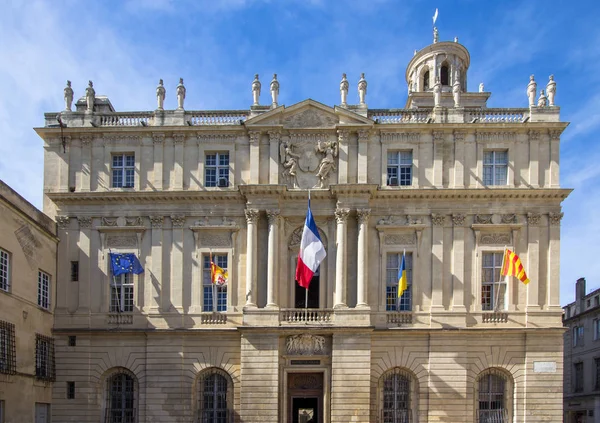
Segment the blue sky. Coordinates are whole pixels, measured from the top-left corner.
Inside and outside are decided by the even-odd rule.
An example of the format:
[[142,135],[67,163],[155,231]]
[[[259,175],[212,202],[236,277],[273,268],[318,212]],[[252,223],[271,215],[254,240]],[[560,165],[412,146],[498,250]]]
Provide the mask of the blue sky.
[[589,290],[600,287],[600,149],[596,134],[600,129],[600,26],[596,25],[600,10],[599,2],[548,1],[528,2],[424,1],[404,2],[388,0],[337,1],[315,0],[203,0],[22,1],[0,0],[0,131],[0,178],[41,208],[43,155],[42,142],[31,128],[43,125],[43,113],[63,109],[62,90],[67,79],[72,81],[76,98],[82,95],[89,79],[93,80],[97,94],[107,94],[117,110],[152,110],[155,106],[155,86],[161,77],[167,89],[166,108],[176,108],[175,88],[180,76],[186,81],[186,109],[247,109],[251,103],[250,85],[255,73],[260,73],[263,84],[262,103],[267,103],[269,78],[277,72],[280,83],[280,103],[288,105],[310,98],[331,105],[339,103],[339,82],[342,72],[347,73],[351,86],[349,102],[357,103],[356,84],[362,71],[370,84],[366,102],[373,108],[403,107],[406,99],[405,67],[414,51],[431,43],[431,20],[435,7],[439,8],[438,26],[441,40],[451,40],[457,35],[470,52],[469,90],[476,90],[480,81],[492,95],[489,107],[526,107],[526,87],[530,73],[535,75],[540,89],[553,73],[557,82],[556,104],[561,106],[561,119],[572,122],[561,138],[561,185],[576,189],[564,203],[561,252],[561,304],[573,301],[575,279],[586,276]]

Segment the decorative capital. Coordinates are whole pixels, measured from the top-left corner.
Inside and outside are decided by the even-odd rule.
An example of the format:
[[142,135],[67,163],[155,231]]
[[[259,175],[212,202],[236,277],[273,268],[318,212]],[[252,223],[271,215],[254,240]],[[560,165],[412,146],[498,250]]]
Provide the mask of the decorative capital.
[[441,214],[432,214],[431,217],[432,224],[435,226],[442,226],[444,225],[446,216]]
[[370,132],[369,130],[359,130],[358,133],[358,142],[369,142]]
[[536,226],[540,224],[541,214],[539,213],[527,213],[527,217],[528,225],[531,226]]
[[68,216],[56,216],[55,219],[59,229],[67,229],[70,221],[70,217]]
[[462,142],[465,140],[466,134],[464,131],[454,131],[454,138],[455,142]]
[[539,140],[540,134],[540,132],[536,130],[530,130],[529,133],[529,139],[535,141]]
[[348,209],[342,208],[340,209],[336,209],[335,212],[335,217],[338,224],[345,223],[346,223],[350,210]]
[[183,144],[185,141],[186,136],[185,134],[177,133],[178,134],[173,134],[173,140],[174,144]]
[[151,223],[151,227],[154,229],[161,229],[163,226],[164,217],[155,215],[156,216],[150,216],[149,218]]
[[442,142],[444,139],[444,133],[440,131],[433,131],[433,138],[434,142]]
[[564,213],[560,212],[550,212],[549,215],[549,221],[551,225],[560,225],[562,219],[564,215]]
[[348,141],[349,135],[350,134],[349,130],[345,129],[339,129],[338,131],[337,129],[338,141],[340,143],[344,143]]
[[279,219],[280,215],[280,210],[278,209],[271,209],[266,211],[269,225],[274,225],[278,224]]
[[255,209],[246,209],[245,211],[245,215],[247,222],[247,224],[256,224],[258,220],[259,214],[259,210]]
[[77,217],[80,229],[86,229],[91,228],[92,222],[92,218],[90,217]]
[[80,141],[82,146],[87,147],[91,144],[93,137],[89,135],[84,135],[80,137]]
[[261,133],[260,131],[250,131],[248,132],[249,138],[249,142],[252,144],[258,143]]
[[282,133],[281,135],[281,131],[268,131],[269,139],[272,141],[279,143],[281,139]]
[[555,141],[556,141],[560,140],[560,136],[562,132],[562,130],[549,130],[549,134],[550,140]]
[[501,215],[501,223],[506,224],[516,224],[517,222],[517,218],[516,214],[505,214]]
[[357,209],[357,220],[359,224],[367,223],[371,213],[371,209]]
[[153,133],[152,136],[154,144],[161,144],[164,142],[165,138],[165,134],[163,133]]
[[493,215],[491,214],[479,214],[475,215],[474,223],[477,224],[492,224],[492,219]]
[[183,228],[184,225],[186,220],[186,216],[184,215],[171,215],[170,217],[174,228]]
[[464,226],[466,220],[466,216],[463,214],[453,214],[452,217],[453,225],[456,226]]

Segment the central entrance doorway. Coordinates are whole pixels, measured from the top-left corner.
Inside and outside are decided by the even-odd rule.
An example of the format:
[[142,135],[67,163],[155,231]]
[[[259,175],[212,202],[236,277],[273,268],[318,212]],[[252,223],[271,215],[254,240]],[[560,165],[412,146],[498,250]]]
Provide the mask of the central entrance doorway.
[[289,417],[288,422],[293,423],[323,423],[323,373],[288,373],[288,408]]

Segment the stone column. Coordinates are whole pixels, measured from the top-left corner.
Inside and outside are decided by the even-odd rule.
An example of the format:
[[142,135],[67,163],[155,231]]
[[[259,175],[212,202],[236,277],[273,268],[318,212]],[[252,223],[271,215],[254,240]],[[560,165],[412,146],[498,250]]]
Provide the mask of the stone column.
[[161,307],[162,264],[162,254],[163,216],[150,216],[151,230],[151,256],[150,277],[147,278],[146,296],[145,304],[149,307],[149,311],[155,313],[159,311]]
[[153,180],[154,190],[159,191],[163,189],[163,146],[165,135],[161,133],[153,133],[154,154],[153,173]]
[[559,166],[560,144],[560,140],[561,130],[549,130],[550,144],[550,165],[549,163],[550,171],[550,180],[546,182],[552,188],[560,188],[559,177]]
[[[528,238],[527,236],[528,248],[527,263],[524,265],[527,275],[530,280],[526,287],[528,297],[527,306],[530,310],[535,309],[539,307],[539,242],[540,236],[539,236],[541,216],[539,213],[527,213],[527,219],[528,225],[527,230]],[[520,257],[522,257],[518,252]]]
[[260,163],[259,151],[260,137],[261,133],[257,131],[251,131],[247,134],[249,135],[250,155],[250,184],[259,184],[259,161]]
[[173,134],[174,152],[174,172],[173,185],[170,186],[171,189],[178,190],[183,190],[183,176],[184,158],[184,154],[185,134]]
[[79,181],[79,185],[76,189],[80,192],[87,192],[91,190],[90,178],[92,169],[91,168],[91,152],[92,154],[91,148],[92,136],[86,135],[80,137],[81,147],[81,168]]
[[539,187],[539,145],[540,131],[529,130],[529,184],[533,187]]
[[465,227],[466,216],[463,214],[452,214],[453,230],[453,245],[452,249],[453,253],[452,262],[452,269],[451,273],[453,276],[453,301],[452,306],[454,311],[466,312],[464,300],[465,294],[465,255]]
[[[70,158],[72,145],[70,136],[64,136],[63,139],[59,138],[58,139],[55,145],[58,161],[59,185],[58,187],[60,192],[69,192],[69,160]],[[64,148],[62,144],[64,138]]]
[[277,280],[278,250],[278,235],[280,214],[280,210],[267,210],[268,224],[268,252],[267,275],[267,308],[277,307],[276,292],[275,292]]
[[371,210],[369,209],[357,209],[358,232],[357,265],[357,307],[368,307],[368,302],[366,289],[366,270],[368,242],[368,221]]
[[90,256],[92,217],[78,217],[79,229],[79,300],[77,313],[89,313],[90,307],[90,263]]
[[442,188],[443,174],[443,164],[444,142],[444,132],[434,131],[433,134],[433,183],[434,187],[438,188]]
[[358,131],[358,142],[357,181],[359,183],[368,183],[368,159],[368,153],[369,131],[365,130]]
[[257,223],[259,215],[259,211],[255,209],[246,209],[245,212],[247,223],[247,237],[246,260],[246,307],[257,307],[257,270],[256,266],[257,256]]
[[349,209],[336,209],[335,214],[337,223],[336,236],[336,242],[337,246],[336,253],[336,266],[335,299],[334,308],[340,308],[347,307],[345,300],[346,276],[346,248],[347,220],[349,213]]
[[465,177],[464,179],[465,171],[466,160],[465,151],[465,135],[466,135],[464,131],[455,131],[454,134],[455,149],[454,172],[454,181],[453,188],[464,188],[465,184]]
[[445,220],[445,216],[440,214],[431,214],[432,228],[432,283],[431,304],[431,308],[440,310],[443,309],[443,249],[443,236]]
[[270,152],[269,169],[269,184],[279,184],[279,147],[281,139],[281,131],[269,131]]
[[172,239],[173,247],[171,255],[171,278],[170,282],[171,294],[170,298],[172,306],[177,310],[181,311],[183,307],[183,229],[186,218],[182,215],[171,215],[172,229]]
[[548,253],[547,290],[546,288],[547,296],[546,304],[548,308],[560,308],[560,302],[559,298],[560,288],[560,225],[563,214],[562,212],[551,212],[549,215],[549,240]]
[[338,138],[339,152],[338,169],[338,184],[344,184],[348,183],[348,163],[349,159],[348,154],[348,145],[349,131],[345,130],[337,130]]
[[70,255],[70,248],[72,243],[70,238],[71,232],[69,229],[70,223],[70,217],[60,215],[55,217],[57,225],[57,236],[62,240],[58,243],[57,250],[57,274],[55,278],[56,290],[55,311],[67,311],[71,313],[75,312],[77,305],[70,307],[70,303],[77,303],[77,298],[73,298],[74,301],[69,301],[73,295],[70,281],[71,281],[68,266]]

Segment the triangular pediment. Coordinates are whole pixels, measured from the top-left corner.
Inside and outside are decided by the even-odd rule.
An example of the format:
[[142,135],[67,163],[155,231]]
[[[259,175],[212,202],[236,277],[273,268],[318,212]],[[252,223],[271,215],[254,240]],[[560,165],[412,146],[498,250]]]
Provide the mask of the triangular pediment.
[[339,125],[372,125],[373,121],[356,113],[343,108],[337,107],[333,108],[310,99],[308,99],[289,107],[281,106],[249,119],[245,122],[246,126],[283,126],[283,128],[334,128]]

